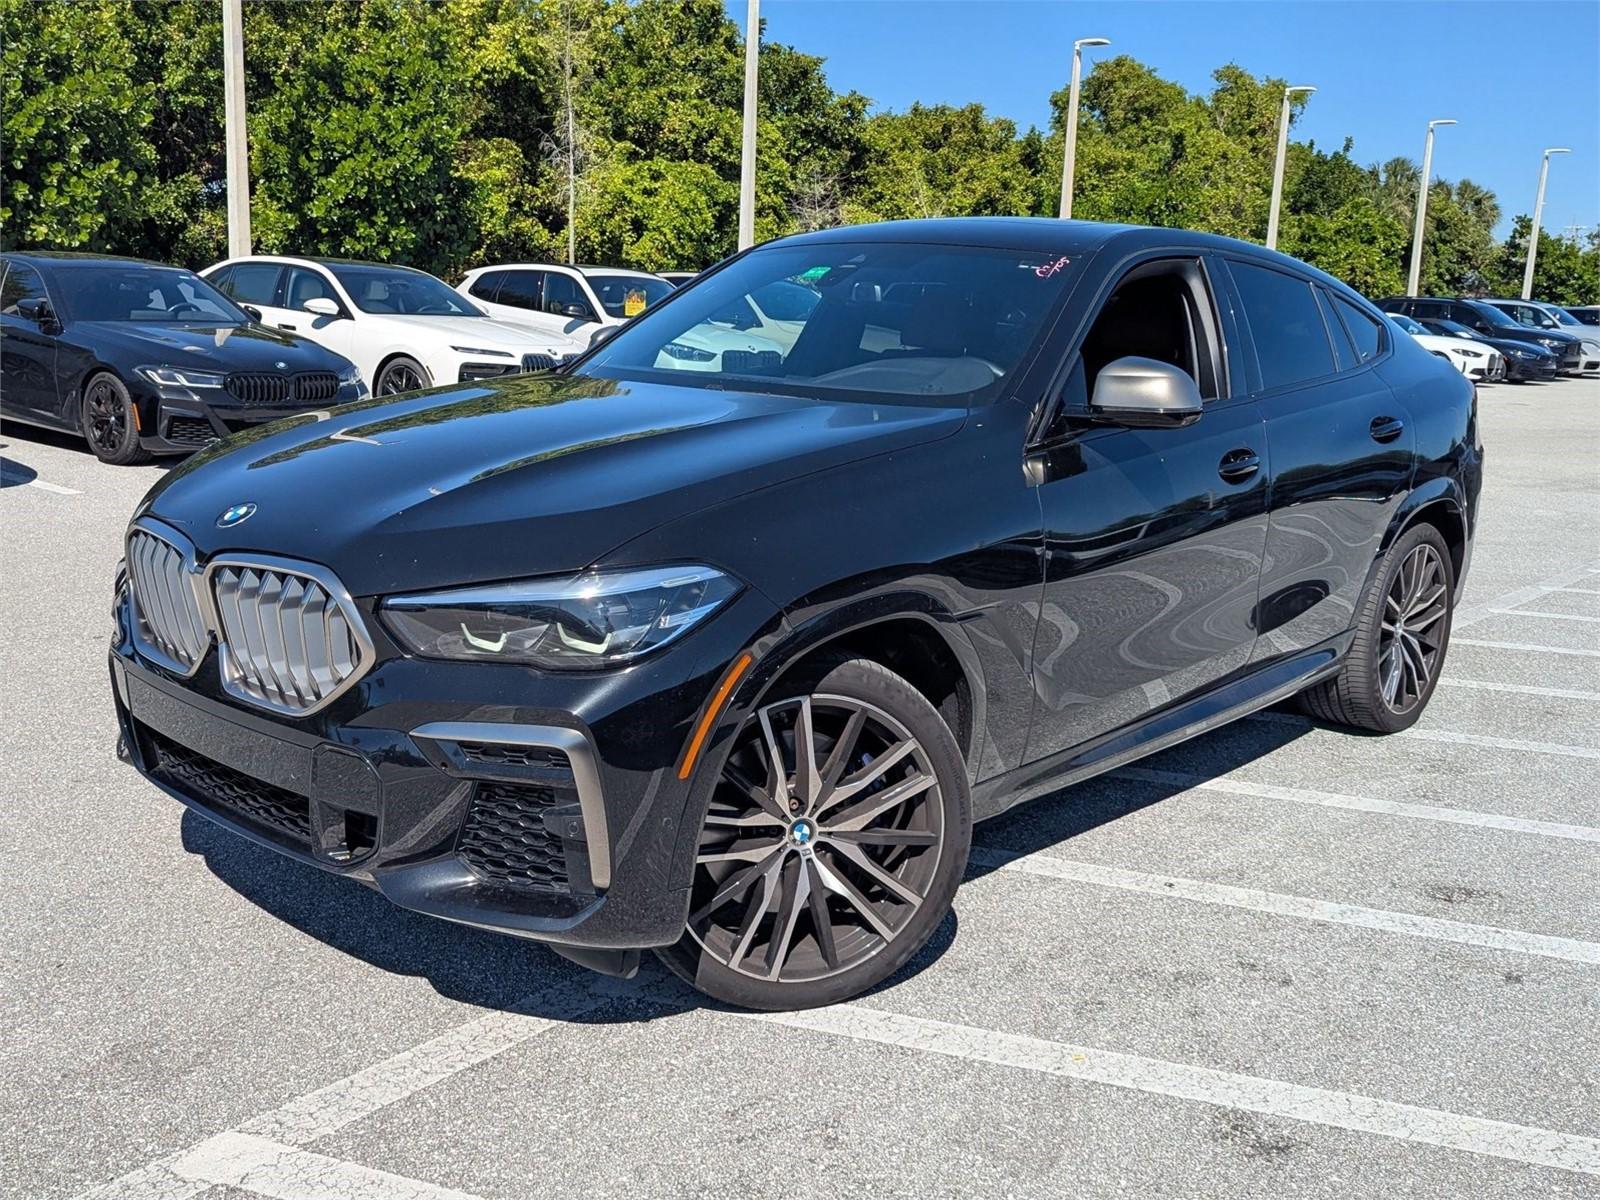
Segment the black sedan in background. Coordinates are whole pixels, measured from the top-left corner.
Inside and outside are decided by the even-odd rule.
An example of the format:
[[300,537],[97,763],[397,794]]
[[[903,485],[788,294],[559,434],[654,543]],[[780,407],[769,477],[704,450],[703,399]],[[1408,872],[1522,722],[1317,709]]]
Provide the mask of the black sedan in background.
[[1469,328],[1455,321],[1435,318],[1423,318],[1418,323],[1430,334],[1465,339],[1485,344],[1500,352],[1505,360],[1505,379],[1514,382],[1545,380],[1554,378],[1561,363],[1557,353],[1528,341],[1495,337]]
[[1558,371],[1577,372],[1582,369],[1582,338],[1554,329],[1538,329],[1523,325],[1489,303],[1471,298],[1415,297],[1391,297],[1377,302],[1384,311],[1403,313],[1422,323],[1440,320],[1450,321],[1468,328],[1478,340],[1494,339],[1541,347],[1556,356]]
[[0,255],[0,379],[6,419],[82,433],[99,459],[114,464],[140,463],[155,454],[186,453],[244,427],[365,397],[368,389],[350,361],[304,338],[267,328],[191,271],[131,259],[41,252]]

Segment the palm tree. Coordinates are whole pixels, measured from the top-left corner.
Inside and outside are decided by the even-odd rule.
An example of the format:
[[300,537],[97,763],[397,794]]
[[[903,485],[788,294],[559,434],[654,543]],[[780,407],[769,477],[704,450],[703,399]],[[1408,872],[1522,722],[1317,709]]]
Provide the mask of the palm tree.
[[1374,201],[1383,212],[1404,224],[1409,224],[1413,217],[1421,169],[1414,160],[1402,156],[1388,159],[1379,169]]

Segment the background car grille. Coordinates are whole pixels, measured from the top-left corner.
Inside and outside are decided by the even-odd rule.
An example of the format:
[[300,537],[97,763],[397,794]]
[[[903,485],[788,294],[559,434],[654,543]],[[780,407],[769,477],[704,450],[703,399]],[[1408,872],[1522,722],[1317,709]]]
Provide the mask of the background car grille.
[[571,891],[563,840],[545,825],[545,813],[570,798],[553,788],[497,782],[479,782],[465,821],[457,850],[459,857],[482,877],[506,885],[539,891],[564,894]]
[[144,741],[154,752],[153,773],[200,802],[279,833],[296,842],[310,844],[312,834],[308,798],[244,774],[180,745],[145,726],[140,726]]
[[342,604],[312,577],[285,570],[223,564],[214,569],[211,580],[225,648],[222,658],[224,687],[243,698],[293,713],[322,704],[363,668],[364,649]]
[[553,356],[541,353],[525,353],[521,359],[521,368],[523,372],[545,371],[554,369],[558,364],[557,359]]
[[266,373],[236,373],[226,376],[225,389],[233,397],[248,406],[268,406],[296,402],[315,402],[333,399],[338,395],[339,383],[337,375],[331,372],[304,372],[293,375]]
[[146,650],[154,650],[159,657],[187,672],[193,670],[205,651],[209,637],[193,586],[193,574],[187,568],[183,554],[166,541],[144,530],[136,530],[128,541],[127,562],[135,604],[137,635]]

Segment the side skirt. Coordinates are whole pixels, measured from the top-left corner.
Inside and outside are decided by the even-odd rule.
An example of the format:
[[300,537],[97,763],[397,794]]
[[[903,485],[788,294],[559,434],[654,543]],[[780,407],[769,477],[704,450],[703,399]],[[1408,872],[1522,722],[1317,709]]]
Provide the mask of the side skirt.
[[1027,764],[976,785],[972,793],[974,819],[982,821],[999,815],[1017,805],[1106,772],[1242,718],[1300,692],[1338,671],[1354,634],[1348,632],[1308,650],[1254,667],[1248,674],[1228,680],[1206,692],[1155,712],[1138,722],[1034,763]]

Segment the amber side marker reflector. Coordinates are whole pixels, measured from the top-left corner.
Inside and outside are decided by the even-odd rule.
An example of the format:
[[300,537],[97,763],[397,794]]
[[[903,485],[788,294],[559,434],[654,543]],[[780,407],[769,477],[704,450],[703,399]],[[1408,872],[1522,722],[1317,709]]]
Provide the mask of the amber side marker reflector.
[[728,672],[714,694],[691,739],[678,772],[679,780],[687,780],[691,774],[699,753],[712,726],[736,684],[752,661],[752,656],[745,652]]

